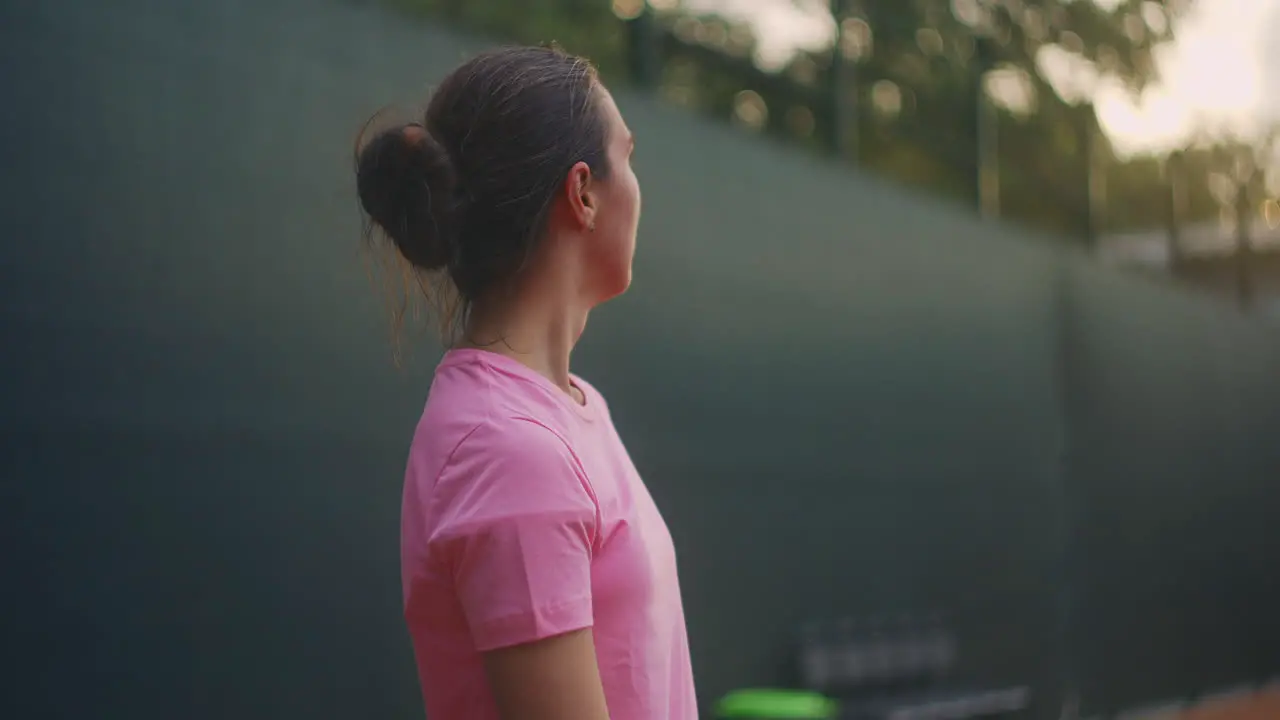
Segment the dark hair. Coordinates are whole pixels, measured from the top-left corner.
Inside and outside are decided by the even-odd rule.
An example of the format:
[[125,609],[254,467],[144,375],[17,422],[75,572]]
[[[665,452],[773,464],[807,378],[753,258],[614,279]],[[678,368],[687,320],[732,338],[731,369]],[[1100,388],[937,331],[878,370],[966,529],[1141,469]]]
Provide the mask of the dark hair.
[[[466,322],[472,303],[517,274],[544,231],[553,199],[574,164],[585,161],[596,177],[607,177],[606,124],[600,109],[597,73],[589,62],[554,48],[518,47],[486,52],[456,68],[436,89],[421,121],[383,130],[358,149],[356,165],[357,192],[369,220],[366,237],[372,241],[375,228],[390,240],[424,291],[433,289],[445,292],[444,299],[432,298],[445,332],[456,333]],[[439,271],[448,283],[431,285],[420,274]],[[394,321],[399,327],[405,306],[401,304]]]

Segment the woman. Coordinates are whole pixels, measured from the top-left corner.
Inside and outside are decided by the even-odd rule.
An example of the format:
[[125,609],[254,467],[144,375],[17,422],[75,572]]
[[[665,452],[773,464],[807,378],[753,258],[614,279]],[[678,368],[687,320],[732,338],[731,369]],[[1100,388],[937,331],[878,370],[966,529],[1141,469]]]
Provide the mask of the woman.
[[430,720],[686,720],[697,715],[674,549],[667,528],[614,429],[604,398],[570,371],[570,355],[592,308],[629,287],[641,197],[629,160],[635,143],[613,100],[587,62],[552,49],[515,48],[486,53],[460,66],[438,87],[421,122],[381,132],[358,152],[357,189],[365,212],[415,272],[433,274],[446,291],[441,307],[456,337],[437,370],[410,451],[403,501],[402,556],[404,602]]

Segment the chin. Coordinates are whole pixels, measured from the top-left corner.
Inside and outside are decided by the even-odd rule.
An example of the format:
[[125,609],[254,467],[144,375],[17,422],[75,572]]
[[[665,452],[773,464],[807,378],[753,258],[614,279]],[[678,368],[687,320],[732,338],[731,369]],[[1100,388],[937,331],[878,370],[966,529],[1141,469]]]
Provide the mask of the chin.
[[627,267],[625,271],[610,276],[610,282],[604,284],[604,290],[599,301],[601,303],[606,302],[623,294],[629,289],[632,279],[631,267]]

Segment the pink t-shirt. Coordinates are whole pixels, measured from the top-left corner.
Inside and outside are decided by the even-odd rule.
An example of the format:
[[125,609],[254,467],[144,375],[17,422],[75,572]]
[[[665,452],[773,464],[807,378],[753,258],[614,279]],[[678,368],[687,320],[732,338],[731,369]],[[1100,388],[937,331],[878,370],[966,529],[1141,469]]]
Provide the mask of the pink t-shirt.
[[587,401],[581,406],[547,379],[514,360],[494,353],[470,349],[450,351],[438,367],[410,452],[402,509],[402,573],[405,607],[429,720],[484,720],[497,717],[479,653],[591,627],[602,680],[612,720],[693,720],[697,709],[673,544],[668,529],[616,432],[603,397],[582,379],[573,379]]

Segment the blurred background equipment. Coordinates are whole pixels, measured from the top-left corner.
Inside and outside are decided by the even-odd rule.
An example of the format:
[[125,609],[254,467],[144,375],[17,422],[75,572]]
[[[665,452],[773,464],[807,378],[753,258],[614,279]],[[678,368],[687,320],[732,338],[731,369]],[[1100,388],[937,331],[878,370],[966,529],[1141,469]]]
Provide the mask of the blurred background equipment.
[[[1265,131],[1173,140],[1179,155],[1145,155],[1103,100],[1114,85],[1152,88],[1151,46],[1192,23],[1205,5],[1145,2],[875,2],[797,5],[817,27],[780,44],[748,3],[508,2],[46,0],[0,6],[0,70],[8,111],[0,128],[0,398],[0,521],[10,553],[3,643],[9,675],[0,716],[170,718],[419,717],[422,709],[401,614],[397,531],[403,459],[439,347],[417,334],[404,372],[393,369],[381,291],[370,286],[360,248],[349,144],[371,111],[395,101],[410,110],[457,61],[497,41],[555,40],[599,60],[637,137],[646,204],[632,293],[597,312],[574,362],[602,391],[677,540],[699,690],[708,718],[734,689],[817,687],[871,676],[897,698],[939,682],[966,692],[1026,688],[1023,718],[1108,717],[1166,702],[1261,712],[1280,667],[1279,503],[1280,339],[1267,315],[1274,156]],[[863,619],[916,607],[944,613],[947,655],[905,630],[838,645],[823,680],[802,677],[795,636],[806,623],[836,618],[835,637],[861,639]],[[1260,17],[1233,4],[1233,23]]]
[[936,615],[899,614],[893,617],[845,618],[833,623],[808,623],[804,629],[800,646],[801,684],[839,702],[839,718],[850,720],[888,720],[892,718],[935,718],[939,720],[964,720],[972,718],[1017,717],[1030,706],[1028,687],[986,688],[956,684],[951,677],[957,663],[955,640]]

